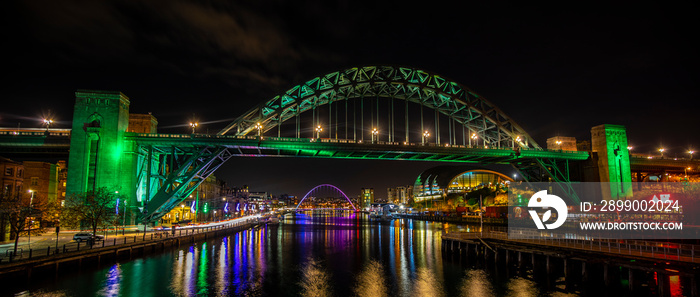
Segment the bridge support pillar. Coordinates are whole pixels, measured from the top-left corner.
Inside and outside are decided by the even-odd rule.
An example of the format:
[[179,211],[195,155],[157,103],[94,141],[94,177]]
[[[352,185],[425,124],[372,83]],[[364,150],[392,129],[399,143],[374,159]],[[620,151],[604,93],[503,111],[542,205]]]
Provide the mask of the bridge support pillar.
[[573,291],[574,287],[574,280],[573,282],[574,275],[573,270],[574,264],[573,260],[565,258],[563,261],[564,261],[564,273],[565,289],[568,291]]
[[631,171],[626,130],[624,126],[607,124],[598,126],[591,128],[592,142],[592,151],[598,155],[598,161],[597,165],[599,173],[600,182],[605,183],[609,183],[609,187],[604,187],[602,190],[603,199],[607,200],[632,197]]
[[657,288],[658,296],[664,297],[669,295],[669,289],[671,288],[667,288],[668,284],[667,278],[669,277],[665,274],[660,272],[656,272],[657,274]]
[[[126,156],[123,138],[129,124],[129,98],[118,92],[78,90],[76,94],[72,127],[68,167],[67,195],[84,193],[101,187],[105,187],[112,191],[119,191],[124,196],[129,195],[124,175],[123,166],[127,165],[123,156]],[[132,170],[131,175],[135,175]]]
[[635,289],[635,283],[636,281],[635,276],[635,272],[632,268],[628,268],[628,290],[633,293],[634,293]]
[[612,273],[610,265],[606,263],[603,268],[603,277],[605,286],[608,287],[611,285],[612,281]]

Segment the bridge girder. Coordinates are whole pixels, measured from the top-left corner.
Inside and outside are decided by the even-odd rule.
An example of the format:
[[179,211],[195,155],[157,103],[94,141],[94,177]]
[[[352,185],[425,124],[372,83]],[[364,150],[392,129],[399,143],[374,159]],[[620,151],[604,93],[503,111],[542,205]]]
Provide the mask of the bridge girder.
[[140,147],[140,151],[145,151],[145,155],[141,160],[138,186],[145,188],[147,198],[139,219],[144,222],[151,222],[156,221],[165,215],[187,198],[196,188],[233,155],[227,147],[217,146],[160,146],[149,145]]

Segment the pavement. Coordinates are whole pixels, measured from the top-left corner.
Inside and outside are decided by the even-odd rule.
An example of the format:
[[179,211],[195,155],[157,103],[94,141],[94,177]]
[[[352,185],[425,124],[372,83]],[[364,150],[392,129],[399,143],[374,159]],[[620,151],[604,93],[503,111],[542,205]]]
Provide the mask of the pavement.
[[[42,233],[39,235],[25,236],[21,236],[17,246],[19,258],[27,258],[31,249],[34,257],[42,255],[46,255],[49,249],[53,252],[57,246],[60,251],[64,246],[70,250],[75,250],[79,244],[81,248],[85,246],[86,242],[81,243],[73,240],[74,234],[78,233],[91,232],[91,230],[71,230],[61,231],[58,235],[54,232],[55,228],[46,228],[47,232]],[[123,243],[125,236],[130,243],[132,238],[140,240],[143,235],[143,231],[137,231],[136,226],[127,226],[124,233],[120,228],[116,233],[114,229],[107,230],[103,232],[98,232],[97,235],[103,236],[106,245],[118,244]],[[238,222],[242,222],[260,217],[260,215],[254,215],[229,220],[177,227],[178,233],[187,230],[206,228]],[[9,258],[10,253],[14,250],[14,240],[8,241],[0,242],[0,261]],[[165,230],[155,229],[148,228],[147,233],[148,238],[152,234],[171,232],[169,228]],[[98,241],[96,245],[102,246],[102,243]]]

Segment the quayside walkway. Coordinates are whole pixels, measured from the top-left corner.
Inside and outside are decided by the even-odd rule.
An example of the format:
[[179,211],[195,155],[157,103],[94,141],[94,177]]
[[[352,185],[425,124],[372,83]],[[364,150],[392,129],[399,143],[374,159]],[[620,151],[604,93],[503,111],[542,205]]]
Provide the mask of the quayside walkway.
[[7,257],[0,264],[0,279],[7,276],[18,276],[25,275],[30,278],[34,271],[58,271],[64,266],[79,266],[86,262],[96,262],[107,261],[120,258],[129,258],[133,256],[161,250],[170,247],[176,247],[182,244],[191,243],[233,233],[250,228],[260,223],[254,219],[240,219],[227,222],[222,222],[212,225],[193,228],[183,228],[173,232],[169,231],[155,232],[146,235],[128,236],[99,241],[92,245],[77,243],[62,246],[57,249],[50,247],[40,250],[31,250],[15,257]]

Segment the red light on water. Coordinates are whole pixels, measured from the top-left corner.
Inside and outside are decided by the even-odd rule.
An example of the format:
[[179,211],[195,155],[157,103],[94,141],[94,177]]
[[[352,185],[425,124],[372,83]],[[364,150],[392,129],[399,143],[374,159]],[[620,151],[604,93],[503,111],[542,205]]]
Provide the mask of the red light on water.
[[670,296],[683,296],[680,282],[680,278],[679,275],[672,275],[670,276],[669,276]]

